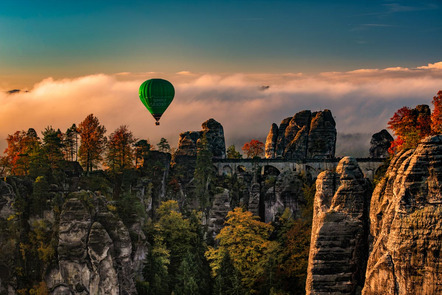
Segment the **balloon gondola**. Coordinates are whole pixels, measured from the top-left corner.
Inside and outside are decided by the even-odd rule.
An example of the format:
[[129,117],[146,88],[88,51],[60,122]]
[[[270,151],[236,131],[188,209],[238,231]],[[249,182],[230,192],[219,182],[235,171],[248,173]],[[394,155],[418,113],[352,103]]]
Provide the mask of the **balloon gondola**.
[[161,117],[174,98],[175,91],[173,85],[169,81],[162,79],[149,79],[142,83],[139,89],[139,96],[141,101],[144,105],[147,108],[154,118],[156,120],[155,125],[160,125],[159,121]]

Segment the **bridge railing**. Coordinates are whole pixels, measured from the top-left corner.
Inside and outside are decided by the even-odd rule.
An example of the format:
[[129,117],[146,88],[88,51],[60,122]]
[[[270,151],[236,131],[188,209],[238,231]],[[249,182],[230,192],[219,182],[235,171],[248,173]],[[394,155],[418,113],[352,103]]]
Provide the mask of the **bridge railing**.
[[[301,164],[312,163],[319,163],[317,162],[326,163],[333,163],[338,162],[344,157],[335,157],[337,158],[317,159],[312,158],[310,159],[290,159],[276,158],[272,159],[268,158],[257,158],[249,159],[251,158],[239,159],[213,159],[213,163],[270,163],[280,163],[293,162]],[[386,161],[386,158],[355,158],[357,162],[375,162],[377,163]]]

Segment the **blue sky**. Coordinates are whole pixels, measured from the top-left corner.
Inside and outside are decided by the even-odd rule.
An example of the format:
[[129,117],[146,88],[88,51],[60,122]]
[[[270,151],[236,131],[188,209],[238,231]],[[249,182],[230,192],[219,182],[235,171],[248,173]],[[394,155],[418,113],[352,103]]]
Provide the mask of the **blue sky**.
[[14,86],[21,87],[19,80],[35,82],[45,77],[71,77],[96,73],[145,72],[151,71],[171,73],[185,70],[204,73],[267,72],[272,73],[338,71],[366,68],[397,66],[413,67],[441,60],[442,44],[442,1],[249,1],[180,1],[176,0],[156,1],[38,1],[2,0],[0,4],[0,76],[4,82],[9,76]]

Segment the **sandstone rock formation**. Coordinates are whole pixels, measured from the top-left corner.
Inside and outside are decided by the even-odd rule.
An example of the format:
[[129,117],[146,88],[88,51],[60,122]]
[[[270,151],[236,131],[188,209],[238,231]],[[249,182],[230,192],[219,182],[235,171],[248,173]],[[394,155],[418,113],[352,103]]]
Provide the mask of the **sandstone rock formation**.
[[222,125],[212,118],[202,123],[202,131],[188,131],[180,134],[178,146],[176,153],[176,156],[190,156],[195,157],[197,154],[198,142],[204,135],[207,140],[208,148],[212,153],[214,159],[224,159],[226,156],[226,151],[224,133]]
[[292,117],[286,118],[281,122],[279,129],[274,123],[267,137],[265,153],[267,158],[274,158],[297,159],[301,160],[306,159],[321,159],[334,158],[336,146],[336,125],[330,110],[326,110],[317,112],[306,110],[298,113]]
[[273,123],[266,139],[265,148],[265,157],[268,158],[273,158],[275,157],[276,145],[278,137],[278,128],[277,124]]
[[[282,213],[285,208],[289,208],[295,216],[299,215],[299,210],[300,204],[305,202],[302,190],[303,184],[302,180],[298,177],[296,173],[288,170],[283,172],[276,177],[274,185],[268,189],[264,196],[263,206],[264,206],[264,222],[273,222],[278,213]],[[250,208],[250,202],[249,205],[249,212]],[[253,193],[253,186],[252,191]]]
[[214,240],[216,236],[220,231],[224,224],[227,213],[232,210],[230,204],[230,200],[229,191],[225,188],[224,191],[215,195],[214,198],[211,209],[210,209],[208,217],[208,235]]
[[384,179],[377,186],[371,199],[370,218],[370,232],[373,237],[372,250],[367,264],[366,279],[362,294],[442,294],[442,194],[442,135],[426,138],[416,149],[399,153],[392,161]]
[[[58,254],[58,265],[51,269],[46,279],[48,288],[53,290],[52,294],[136,294],[135,286],[133,281],[134,273],[131,260],[132,247],[129,232],[122,222],[107,209],[105,200],[85,192],[79,192],[65,202],[60,216]],[[88,194],[87,198],[83,197]]]
[[386,129],[384,129],[379,132],[374,134],[373,135],[370,142],[369,157],[374,158],[386,158],[389,156],[388,152],[389,146],[390,148],[391,143],[394,139]]
[[316,193],[314,203],[313,221],[306,289],[307,294],[359,294],[364,283],[365,265],[368,254],[368,208],[371,189],[369,183],[364,177],[355,159],[350,157],[345,157],[339,163],[335,172],[327,171],[320,173],[316,182]]

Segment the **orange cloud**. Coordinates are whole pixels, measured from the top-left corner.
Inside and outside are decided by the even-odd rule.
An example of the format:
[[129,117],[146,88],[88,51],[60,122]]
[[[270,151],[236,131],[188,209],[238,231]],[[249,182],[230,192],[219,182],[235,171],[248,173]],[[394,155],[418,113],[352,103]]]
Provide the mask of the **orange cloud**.
[[[345,133],[359,132],[374,133],[385,127],[390,116],[399,108],[405,105],[413,106],[424,103],[430,104],[432,98],[442,86],[442,62],[412,69],[397,67],[382,69],[363,69],[347,72],[322,73],[318,75],[292,74],[248,74],[240,73],[232,75],[190,74],[181,72],[170,75],[158,73],[120,73],[112,75],[99,74],[69,79],[56,80],[49,77],[34,85],[31,91],[8,94],[4,91],[0,93],[0,150],[6,147],[5,137],[17,130],[26,130],[31,127],[39,132],[49,125],[64,131],[74,123],[79,124],[88,114],[93,113],[107,129],[109,134],[121,125],[127,124],[137,138],[149,138],[154,145],[163,137],[167,138],[172,146],[176,146],[179,133],[189,130],[200,130],[202,122],[213,117],[224,126],[227,144],[242,145],[245,141],[254,138],[264,139],[272,123],[278,123],[284,118],[304,109],[318,110],[327,108],[331,109],[336,119],[338,132]],[[139,100],[138,95],[138,87],[144,80],[159,76],[169,79],[175,85],[176,97],[162,118],[160,127],[154,126],[154,120]],[[264,85],[266,90],[262,91]]]

